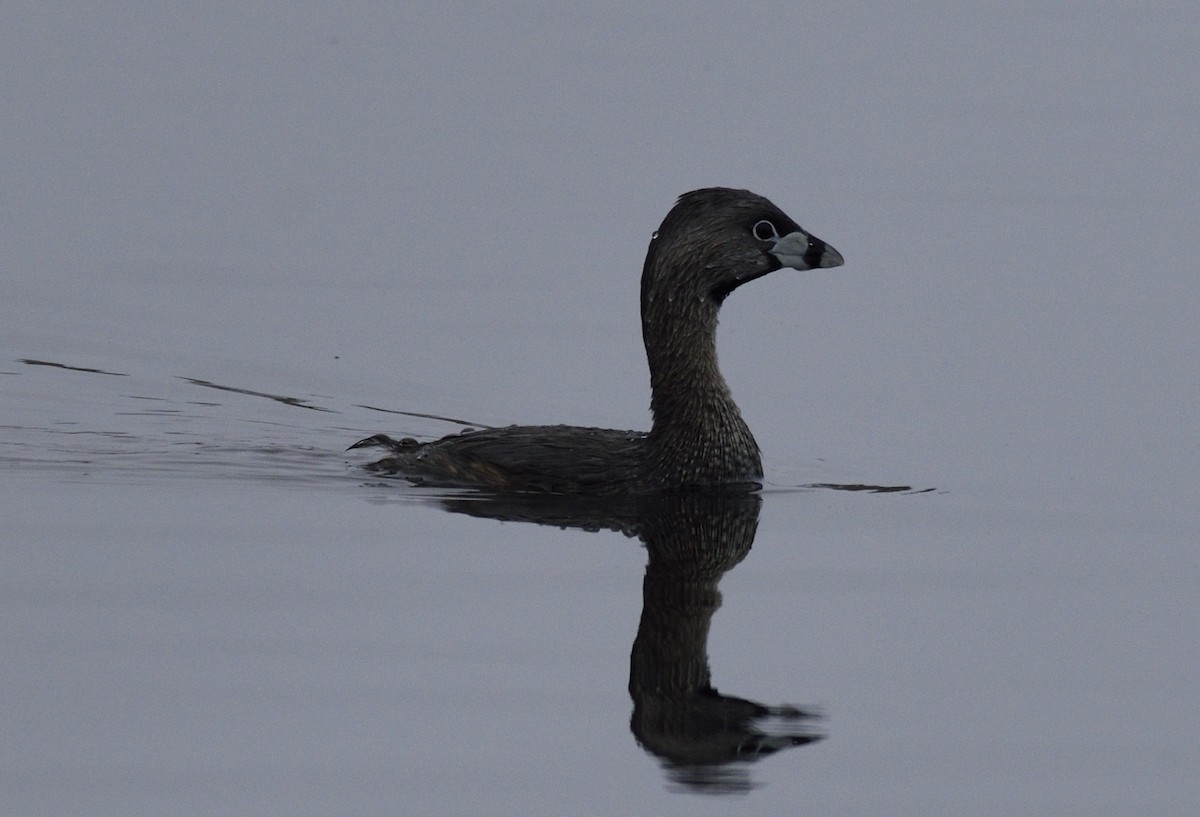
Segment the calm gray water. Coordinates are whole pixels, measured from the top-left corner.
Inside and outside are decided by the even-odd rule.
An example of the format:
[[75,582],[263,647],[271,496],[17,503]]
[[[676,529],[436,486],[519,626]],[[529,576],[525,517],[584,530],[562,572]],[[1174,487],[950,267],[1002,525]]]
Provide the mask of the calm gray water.
[[[652,511],[646,547],[626,535],[472,517],[522,512],[438,497],[364,475],[335,448],[348,440],[342,417],[236,393],[124,380],[128,397],[105,403],[106,376],[26,365],[7,367],[9,395],[36,381],[48,407],[74,400],[91,418],[4,429],[5,800],[11,813],[568,813],[584,804],[601,813],[724,811],[731,795],[767,813],[801,806],[816,812],[982,813],[1188,813],[1194,792],[1195,590],[1193,530],[1169,519],[1001,501],[974,490],[887,494],[769,490],[751,508]],[[701,672],[706,659],[719,693],[775,708],[790,705],[817,713],[815,720],[756,716],[744,727],[713,729],[708,706],[661,679]],[[765,757],[755,734],[826,738]],[[698,568],[670,550],[680,530],[686,543],[707,542]],[[683,579],[668,571],[642,586],[649,558],[682,566]],[[631,724],[635,702],[652,711],[649,725]]]
[[[1193,4],[1102,3],[1085,14],[1051,3],[1006,8],[681,5],[632,14],[551,5],[469,11],[258,5],[255,11],[13,11],[0,32],[6,106],[0,230],[0,808],[4,814],[751,814],[1194,815],[1198,809],[1200,382],[1195,213],[1200,212]],[[349,444],[374,431],[431,438],[469,424],[566,422],[634,429],[648,424],[648,386],[637,321],[637,278],[648,238],[679,192],[714,183],[760,191],[847,257],[836,273],[778,273],[734,293],[722,314],[721,363],[765,454],[768,485],[760,495],[628,508],[496,503],[420,490],[366,473]],[[890,494],[807,487],[816,483],[910,486]]]

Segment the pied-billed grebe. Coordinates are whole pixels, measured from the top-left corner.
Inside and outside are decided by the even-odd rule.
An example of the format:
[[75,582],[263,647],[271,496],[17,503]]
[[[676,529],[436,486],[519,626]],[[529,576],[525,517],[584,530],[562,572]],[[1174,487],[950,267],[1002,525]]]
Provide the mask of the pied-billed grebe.
[[388,449],[388,456],[369,467],[383,473],[400,474],[420,484],[485,488],[492,491],[574,494],[628,494],[691,486],[752,485],[762,480],[760,452],[718,368],[715,339],[720,303],[738,286],[784,267],[802,270],[842,266],[844,258],[832,247],[807,232],[765,198],[744,190],[709,187],[682,195],[651,240],[641,279],[642,329],[651,378],[653,427],[647,432],[564,426],[513,426],[469,431],[426,443],[378,435],[356,442],[351,448],[378,446]]

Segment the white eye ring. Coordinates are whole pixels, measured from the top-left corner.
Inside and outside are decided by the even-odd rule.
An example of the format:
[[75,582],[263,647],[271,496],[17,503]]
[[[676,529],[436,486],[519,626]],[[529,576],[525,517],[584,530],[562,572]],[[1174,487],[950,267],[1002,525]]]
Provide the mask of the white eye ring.
[[779,240],[779,235],[777,229],[771,221],[764,219],[754,224],[751,231],[753,235],[756,239],[764,241],[773,240]]

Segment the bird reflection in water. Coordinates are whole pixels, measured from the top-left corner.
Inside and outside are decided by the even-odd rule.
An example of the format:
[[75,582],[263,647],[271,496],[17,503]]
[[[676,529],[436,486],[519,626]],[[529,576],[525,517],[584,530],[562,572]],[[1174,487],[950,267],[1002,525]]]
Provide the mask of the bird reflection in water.
[[671,782],[683,790],[718,793],[743,792],[753,787],[750,764],[779,750],[808,744],[823,738],[813,711],[788,705],[771,706],[718,692],[713,686],[707,652],[711,619],[721,603],[718,581],[747,556],[755,538],[762,498],[752,490],[704,489],[607,499],[540,495],[476,495],[442,498],[449,510],[474,516],[593,530],[615,530],[641,539],[649,555],[643,587],[643,609],[630,660],[629,691],[634,705],[629,727],[641,746],[660,760]]

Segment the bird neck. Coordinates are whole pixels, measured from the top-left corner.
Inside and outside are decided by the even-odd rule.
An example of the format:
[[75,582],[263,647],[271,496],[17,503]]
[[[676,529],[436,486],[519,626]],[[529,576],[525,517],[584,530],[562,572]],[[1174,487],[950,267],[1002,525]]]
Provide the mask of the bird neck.
[[[707,297],[688,304],[662,303],[643,304],[643,332],[651,378],[653,426],[648,438],[648,466],[654,476],[676,484],[718,484],[755,481],[762,475],[759,448],[741,415],[717,364],[716,337],[718,303]],[[670,311],[653,307],[673,307]]]

